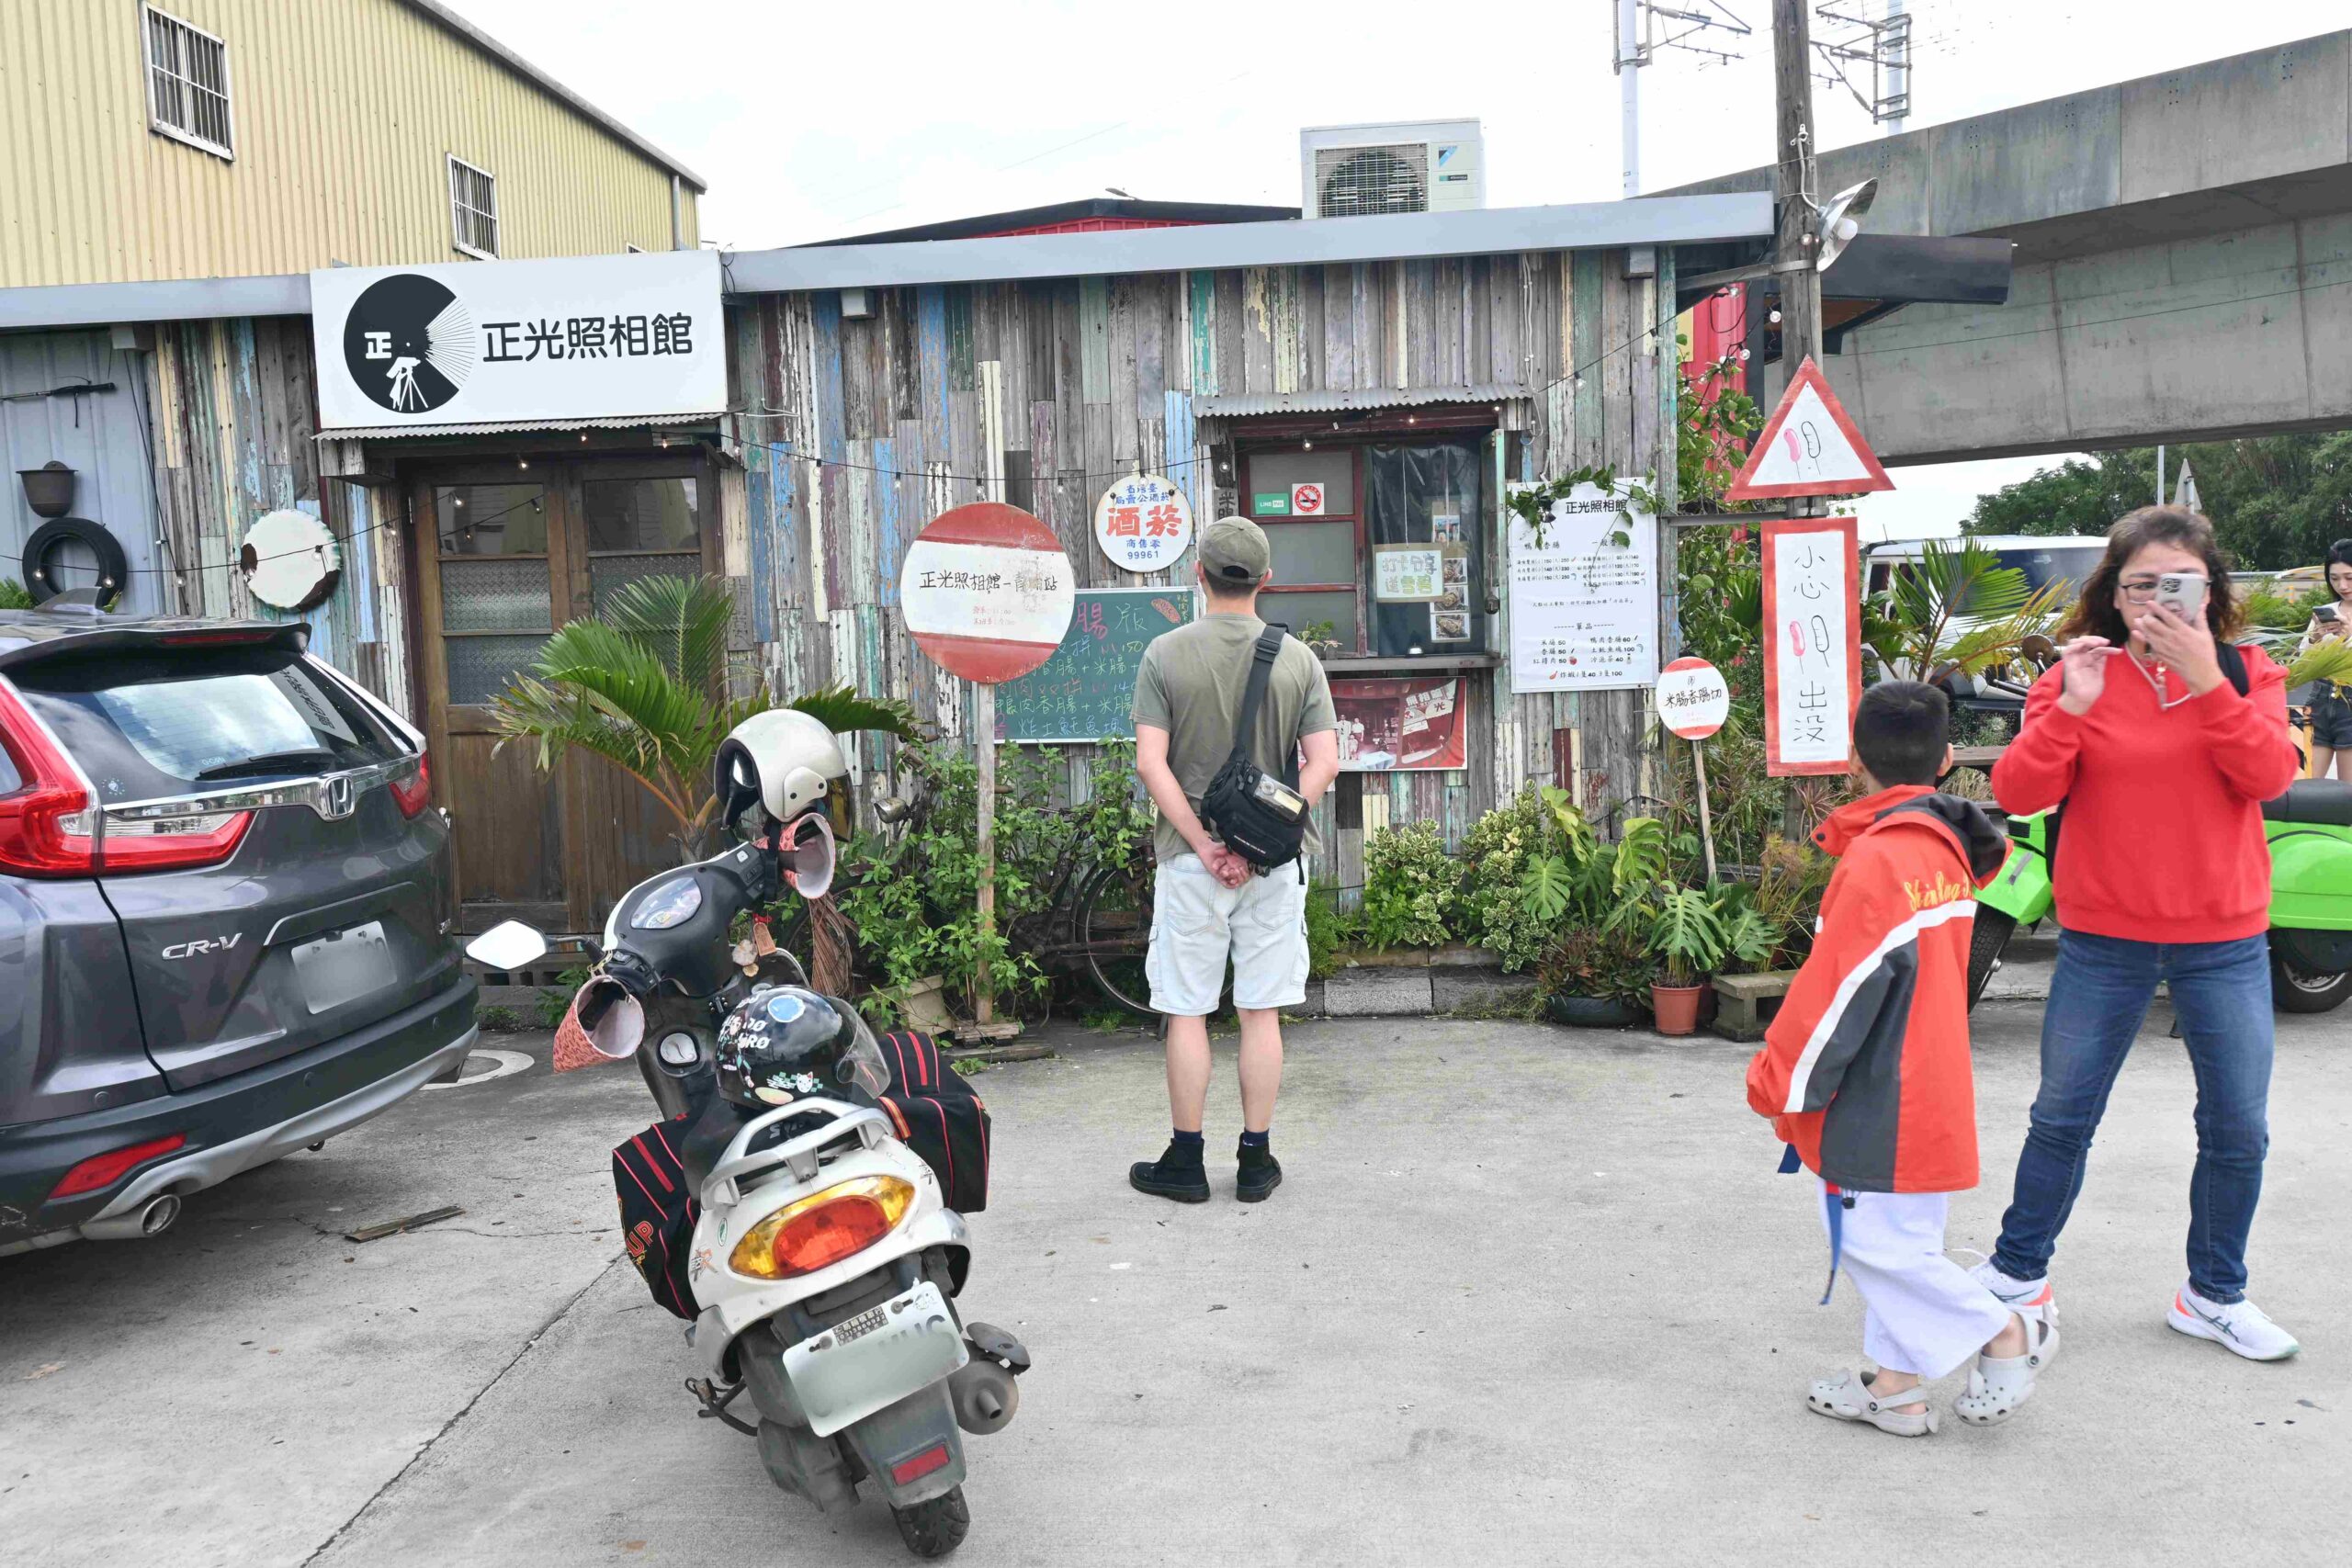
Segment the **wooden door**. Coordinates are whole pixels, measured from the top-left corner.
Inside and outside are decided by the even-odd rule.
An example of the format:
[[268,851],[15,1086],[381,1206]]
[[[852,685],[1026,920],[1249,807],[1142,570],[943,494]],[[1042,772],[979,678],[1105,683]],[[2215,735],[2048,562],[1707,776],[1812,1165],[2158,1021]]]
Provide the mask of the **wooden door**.
[[490,704],[518,674],[526,673],[555,627],[600,610],[628,581],[653,573],[706,574],[715,568],[713,533],[704,514],[711,491],[698,458],[536,458],[429,468],[411,487],[420,615],[419,668],[439,798],[453,818],[462,931],[474,931],[516,918],[551,932],[595,931],[620,892],[679,858],[673,820],[633,781],[602,760],[582,755],[542,773],[534,744],[518,740],[501,747]]

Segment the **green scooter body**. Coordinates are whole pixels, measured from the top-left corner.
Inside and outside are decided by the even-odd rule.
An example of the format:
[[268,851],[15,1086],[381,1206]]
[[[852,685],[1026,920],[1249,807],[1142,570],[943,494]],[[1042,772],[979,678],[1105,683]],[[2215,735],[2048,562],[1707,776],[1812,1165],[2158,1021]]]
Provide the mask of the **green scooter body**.
[[[2302,780],[2263,807],[2265,836],[2273,864],[2269,932],[2280,1006],[2298,1011],[2324,1010],[2352,997],[2352,785],[2332,780]],[[2054,904],[2048,857],[2049,820],[2046,814],[2009,818],[2010,854],[1994,880],[1979,893],[1980,909],[2004,914],[2019,928],[2053,917]],[[1982,989],[1982,973],[1973,978],[1973,993]],[[2005,944],[2006,932],[1993,936],[1994,948]]]
[[2007,820],[2011,842],[2007,858],[1990,884],[1978,891],[1978,905],[2007,914],[2019,927],[2030,926],[2052,915],[2054,905],[2047,851],[2048,840],[2048,813],[2010,818]]

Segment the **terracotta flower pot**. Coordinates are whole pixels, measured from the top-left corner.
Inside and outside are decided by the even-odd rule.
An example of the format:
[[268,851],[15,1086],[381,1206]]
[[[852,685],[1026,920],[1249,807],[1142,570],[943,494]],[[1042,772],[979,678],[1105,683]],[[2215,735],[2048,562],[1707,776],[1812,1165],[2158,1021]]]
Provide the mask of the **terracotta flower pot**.
[[1707,988],[1703,986],[1675,987],[1654,983],[1652,987],[1653,1004],[1657,1032],[1664,1035],[1681,1036],[1692,1034],[1697,1029],[1701,1001]]

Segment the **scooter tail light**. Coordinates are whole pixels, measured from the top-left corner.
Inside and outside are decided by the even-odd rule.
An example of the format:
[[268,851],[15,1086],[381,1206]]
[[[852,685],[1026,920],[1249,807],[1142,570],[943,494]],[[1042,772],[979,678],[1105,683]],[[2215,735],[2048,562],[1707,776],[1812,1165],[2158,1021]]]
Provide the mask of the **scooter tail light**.
[[729,1254],[729,1268],[739,1275],[772,1280],[796,1278],[819,1271],[880,1241],[892,1231],[912,1205],[913,1185],[895,1176],[870,1176],[841,1183],[775,1211],[746,1232]]

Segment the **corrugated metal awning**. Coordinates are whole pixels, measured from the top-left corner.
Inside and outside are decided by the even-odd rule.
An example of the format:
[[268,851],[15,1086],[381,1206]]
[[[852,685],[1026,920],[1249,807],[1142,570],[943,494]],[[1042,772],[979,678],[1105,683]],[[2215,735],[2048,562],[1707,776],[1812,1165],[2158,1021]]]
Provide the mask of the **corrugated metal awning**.
[[716,411],[701,414],[628,415],[544,421],[498,422],[327,429],[319,431],[312,439],[322,442],[561,432],[599,429],[715,430],[722,412]]
[[1531,398],[1534,390],[1523,385],[1491,383],[1452,387],[1383,388],[1344,390],[1307,390],[1281,393],[1197,397],[1193,403],[1194,415],[1204,418],[1232,418],[1292,413],[1310,413],[1444,404],[1493,404]]

